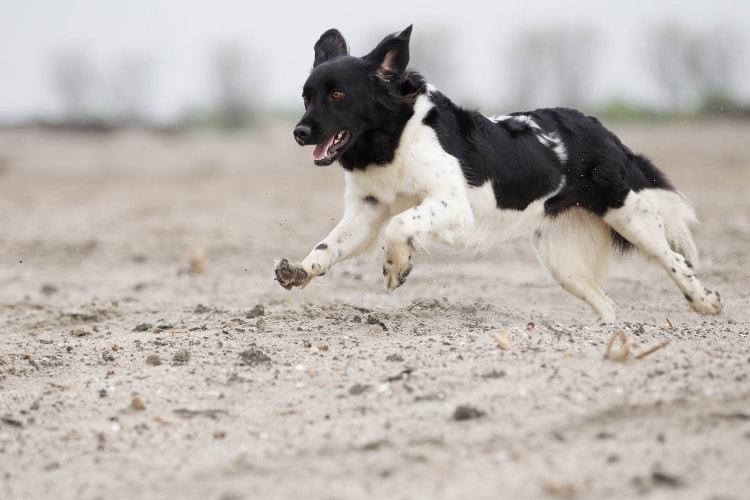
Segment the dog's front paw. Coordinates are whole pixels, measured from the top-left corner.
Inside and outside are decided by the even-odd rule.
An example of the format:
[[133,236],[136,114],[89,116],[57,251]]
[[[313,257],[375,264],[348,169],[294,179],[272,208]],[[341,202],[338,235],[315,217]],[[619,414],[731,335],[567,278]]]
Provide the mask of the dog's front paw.
[[295,286],[304,286],[309,282],[310,277],[300,264],[290,263],[287,259],[283,259],[277,263],[275,273],[276,279],[282,287],[288,290],[292,289]]
[[403,258],[398,258],[393,253],[387,252],[384,260],[383,269],[384,280],[385,286],[388,290],[392,290],[402,285],[412,270],[412,266],[410,262],[411,256],[407,253]]

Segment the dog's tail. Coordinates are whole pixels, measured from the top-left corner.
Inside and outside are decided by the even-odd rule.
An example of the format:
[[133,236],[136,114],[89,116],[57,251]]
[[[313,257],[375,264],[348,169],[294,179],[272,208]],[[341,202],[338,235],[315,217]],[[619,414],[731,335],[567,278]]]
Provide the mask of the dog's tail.
[[665,235],[672,250],[682,255],[689,261],[693,268],[697,269],[699,262],[698,252],[694,243],[690,226],[697,223],[697,217],[692,207],[686,198],[678,191],[671,189],[645,189],[639,192],[640,196],[649,200],[653,205],[663,221]]

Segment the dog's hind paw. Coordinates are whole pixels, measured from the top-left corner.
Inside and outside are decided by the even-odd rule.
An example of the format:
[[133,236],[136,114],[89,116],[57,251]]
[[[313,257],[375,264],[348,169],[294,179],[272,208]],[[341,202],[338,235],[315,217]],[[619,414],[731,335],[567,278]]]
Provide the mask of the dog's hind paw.
[[717,315],[721,313],[723,309],[723,306],[719,292],[710,290],[704,288],[701,292],[693,294],[684,293],[684,295],[690,306],[694,311],[702,315]]
[[310,279],[308,273],[303,269],[301,265],[291,263],[286,259],[281,259],[276,266],[275,273],[276,279],[283,288],[289,290],[296,286],[305,286]]

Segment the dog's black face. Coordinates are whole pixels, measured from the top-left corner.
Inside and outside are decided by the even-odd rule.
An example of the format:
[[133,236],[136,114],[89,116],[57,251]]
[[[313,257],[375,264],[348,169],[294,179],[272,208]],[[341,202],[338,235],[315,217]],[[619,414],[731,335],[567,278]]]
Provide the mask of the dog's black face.
[[315,46],[315,57],[313,69],[303,87],[304,114],[294,130],[294,137],[300,145],[315,145],[313,160],[316,165],[330,165],[355,146],[360,139],[369,132],[386,126],[398,111],[400,93],[399,89],[409,58],[408,44],[411,31],[410,27],[400,34],[387,37],[369,54],[363,58],[349,56],[346,42],[337,30],[330,30],[323,34]]

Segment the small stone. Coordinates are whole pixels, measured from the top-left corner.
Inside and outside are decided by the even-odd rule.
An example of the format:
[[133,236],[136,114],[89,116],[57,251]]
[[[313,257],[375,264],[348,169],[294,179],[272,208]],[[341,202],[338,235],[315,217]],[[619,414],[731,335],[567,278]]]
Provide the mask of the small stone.
[[264,316],[265,312],[264,306],[260,304],[257,304],[249,311],[245,314],[245,318],[248,319],[252,319],[260,316]]
[[349,390],[349,394],[352,395],[359,395],[364,393],[372,389],[372,385],[358,384],[354,384]]
[[133,331],[136,332],[141,332],[150,330],[152,327],[152,325],[148,323],[141,323],[134,327]]
[[404,358],[399,354],[396,353],[388,355],[385,359],[385,361],[392,362],[400,362],[404,361]]
[[244,351],[240,353],[240,357],[242,361],[247,365],[254,366],[254,365],[271,363],[271,358],[264,353],[260,350],[256,348],[252,348]]
[[476,408],[468,406],[459,406],[454,410],[453,419],[459,421],[474,419],[479,418],[485,415],[484,412]]
[[162,358],[157,354],[151,354],[147,356],[146,361],[147,364],[153,366],[157,366],[162,364]]
[[388,329],[384,322],[381,320],[376,316],[372,314],[367,315],[366,323],[369,325],[375,325],[379,326],[382,330],[383,331],[388,331]]
[[501,378],[505,376],[506,376],[506,372],[503,370],[498,370],[494,369],[481,375],[482,378],[487,379],[494,379]]
[[14,427],[18,428],[22,428],[24,423],[20,420],[9,415],[4,415],[6,416],[0,417],[0,423],[8,425]]
[[212,308],[199,304],[194,308],[193,313],[196,314],[204,314],[209,313],[215,311]]
[[185,364],[189,362],[191,357],[190,351],[186,349],[181,349],[176,352],[173,356],[172,361],[176,364]]
[[146,406],[142,399],[138,396],[134,396],[131,402],[131,408],[138,411],[144,411],[146,408]]

